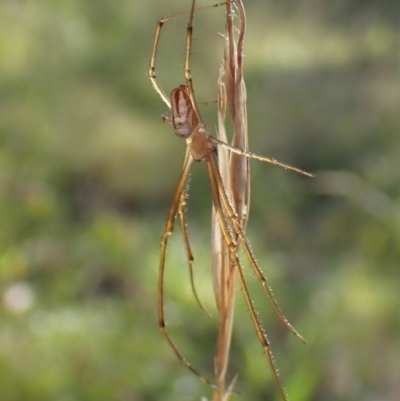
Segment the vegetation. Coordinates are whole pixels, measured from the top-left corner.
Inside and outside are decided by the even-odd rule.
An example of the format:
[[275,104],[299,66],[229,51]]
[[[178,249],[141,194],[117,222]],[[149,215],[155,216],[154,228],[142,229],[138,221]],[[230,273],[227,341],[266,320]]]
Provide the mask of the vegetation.
[[[212,392],[181,366],[158,331],[156,309],[159,242],[184,154],[184,145],[159,118],[165,109],[146,76],[157,18],[189,9],[189,1],[30,1],[3,0],[0,4],[0,376],[1,398],[8,401],[132,400],[137,401],[198,400]],[[292,400],[398,400],[400,365],[399,279],[400,249],[399,135],[400,117],[399,33],[400,3],[392,1],[258,1],[247,2],[248,33],[245,45],[245,75],[248,92],[250,149],[318,174],[313,180],[264,164],[252,162],[252,206],[247,232],[255,253],[286,316],[307,340],[306,346],[289,334],[274,315],[256,278],[250,273],[246,276],[259,314],[273,347],[282,380]],[[205,376],[212,376],[217,324],[202,313],[191,294],[182,237],[177,229],[168,251],[166,290],[169,330],[185,355]],[[238,400],[267,400],[278,396],[244,302],[239,292],[232,346],[231,377],[238,372]],[[196,283],[207,310],[215,310],[210,271],[210,197],[205,166],[201,163],[194,165],[188,209],[189,234],[195,257]],[[223,45],[217,34],[223,31],[223,9],[216,9],[195,15],[193,69],[195,90],[200,100],[208,103],[216,99],[216,83]],[[165,25],[156,73],[168,92],[183,81],[185,18]],[[213,103],[202,106],[211,131],[215,125],[216,108]]]

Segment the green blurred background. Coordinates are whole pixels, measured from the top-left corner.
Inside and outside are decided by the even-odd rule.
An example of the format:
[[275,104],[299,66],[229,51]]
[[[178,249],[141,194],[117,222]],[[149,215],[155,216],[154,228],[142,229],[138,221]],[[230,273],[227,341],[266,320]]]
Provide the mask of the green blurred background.
[[[132,400],[137,401],[198,400],[212,392],[181,366],[158,331],[156,310],[159,243],[186,147],[159,118],[166,110],[146,76],[157,18],[188,10],[191,1],[79,0],[1,0],[0,7],[0,399],[6,401]],[[400,269],[400,2],[394,1],[261,0],[244,2],[249,16],[245,63],[251,150],[316,173],[314,180],[268,165],[252,162],[252,205],[248,237],[286,316],[309,341],[305,346],[287,332],[272,311],[258,281],[243,258],[253,298],[272,345],[282,379],[292,401],[319,400],[385,401],[398,400],[400,392]],[[182,237],[178,229],[168,248],[166,291],[168,329],[184,354],[207,378],[212,378],[217,322],[210,275],[210,197],[204,164],[194,164],[188,210],[189,233],[195,256],[196,279],[201,299],[214,316],[210,321],[197,307],[190,290]],[[239,290],[234,331],[230,377],[238,373],[236,400],[278,400],[269,369]],[[196,14],[193,55],[194,84],[199,101],[212,102],[216,97],[216,80],[222,55],[222,39],[217,35],[224,30],[224,7]],[[164,25],[156,73],[167,92],[182,82],[186,18]],[[215,124],[215,103],[201,106],[211,132]]]

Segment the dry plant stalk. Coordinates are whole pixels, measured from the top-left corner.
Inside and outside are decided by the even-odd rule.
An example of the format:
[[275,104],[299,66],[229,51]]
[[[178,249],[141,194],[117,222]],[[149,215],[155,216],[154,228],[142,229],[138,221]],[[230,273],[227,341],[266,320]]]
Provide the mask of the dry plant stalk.
[[[233,133],[231,145],[237,148],[247,150],[248,146],[247,112],[246,105],[246,89],[243,77],[243,43],[246,26],[246,18],[242,0],[236,0],[240,23],[236,40],[234,30],[232,4],[229,0],[226,4],[226,28],[224,57],[220,72],[218,83],[218,140],[228,143],[225,127],[226,106],[232,121]],[[227,401],[232,390],[235,380],[227,387],[227,370],[228,366],[234,314],[236,279],[236,272],[230,254],[214,209],[213,208],[212,227],[212,265],[214,292],[219,313],[219,332],[215,360],[215,373],[217,388],[214,393],[213,401]],[[249,213],[250,187],[250,175],[248,158],[231,152],[221,147],[218,154],[218,164],[223,183],[236,212],[239,223],[244,231],[247,224]],[[235,234],[236,247],[239,247],[240,242]]]

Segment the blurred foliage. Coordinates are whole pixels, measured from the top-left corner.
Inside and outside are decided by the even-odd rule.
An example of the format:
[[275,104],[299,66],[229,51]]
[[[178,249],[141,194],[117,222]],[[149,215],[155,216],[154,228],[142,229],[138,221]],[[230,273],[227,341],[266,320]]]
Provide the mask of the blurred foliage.
[[[197,400],[211,392],[180,365],[157,329],[156,308],[159,243],[185,147],[158,118],[166,110],[146,76],[157,18],[188,10],[190,1],[162,1],[2,0],[0,4],[0,317],[0,397],[6,401],[135,400]],[[251,149],[318,174],[314,181],[268,165],[252,162],[252,212],[247,234],[286,315],[308,340],[307,346],[296,341],[279,323],[252,272],[247,274],[254,300],[272,344],[283,381],[292,400],[397,400],[400,389],[400,330],[398,285],[400,278],[400,137],[400,2],[392,0],[376,1],[259,0],[247,3],[246,73]],[[177,231],[168,250],[166,305],[169,330],[186,357],[206,376],[211,378],[217,325],[200,312],[190,291],[182,238]],[[238,372],[237,399],[252,400],[278,399],[268,367],[239,291],[232,355],[232,376]],[[195,254],[196,279],[203,302],[215,313],[209,266],[209,237],[210,197],[204,165],[194,165],[188,211],[189,233]],[[223,8],[196,14],[193,64],[194,84],[200,101],[209,102],[216,98],[216,78],[222,54]],[[183,81],[185,22],[184,18],[165,24],[156,71],[167,92]],[[211,131],[215,121],[215,104],[202,105]]]

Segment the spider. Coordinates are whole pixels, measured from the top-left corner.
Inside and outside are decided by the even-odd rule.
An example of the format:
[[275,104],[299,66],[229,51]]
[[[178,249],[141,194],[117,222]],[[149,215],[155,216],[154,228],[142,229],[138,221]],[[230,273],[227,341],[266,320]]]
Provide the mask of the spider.
[[[303,342],[303,338],[284,317],[275,300],[265,277],[255,258],[235,210],[224,186],[218,164],[217,146],[221,146],[232,152],[247,158],[251,158],[277,165],[311,177],[313,175],[291,166],[281,163],[274,159],[257,155],[248,151],[234,147],[210,135],[202,118],[196,101],[190,67],[193,29],[193,20],[195,11],[199,11],[222,5],[217,4],[195,9],[195,0],[192,0],[191,11],[160,19],[157,25],[148,74],[154,89],[168,107],[169,112],[163,115],[162,119],[172,125],[175,135],[185,140],[187,145],[181,172],[174,194],[161,242],[161,251],[159,269],[158,294],[158,321],[160,330],[174,352],[183,365],[195,374],[202,381],[215,388],[215,384],[206,379],[184,358],[167,331],[164,308],[164,279],[166,255],[168,240],[172,233],[177,215],[179,215],[188,259],[191,283],[197,302],[201,304],[194,287],[192,266],[193,260],[186,229],[184,211],[187,199],[186,192],[186,187],[192,163],[196,161],[206,163],[210,183],[212,200],[218,222],[226,245],[229,251],[230,259],[236,273],[257,334],[270,365],[273,376],[282,397],[286,400],[285,393],[279,379],[270,350],[270,346],[256,312],[245,280],[242,266],[237,253],[238,245],[241,245],[273,308],[280,319],[289,330]],[[155,67],[157,51],[162,27],[164,23],[181,17],[189,14],[187,27],[185,59],[184,67],[185,83],[173,89],[168,97],[156,78]]]

